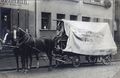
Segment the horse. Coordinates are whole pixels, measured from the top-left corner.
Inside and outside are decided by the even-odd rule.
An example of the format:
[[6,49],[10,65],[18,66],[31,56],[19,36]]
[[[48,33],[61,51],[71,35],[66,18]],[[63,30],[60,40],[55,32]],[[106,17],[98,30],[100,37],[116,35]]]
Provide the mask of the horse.
[[[37,61],[39,61],[39,56],[38,56],[40,52],[42,52],[46,54],[48,58],[49,62],[49,66],[48,70],[52,70],[52,51],[54,48],[54,43],[53,39],[44,38],[40,37],[42,38],[36,38],[32,36],[28,33],[23,30],[23,29],[19,27],[18,29],[17,27],[16,35],[17,39],[12,38],[14,37],[14,33],[12,32],[13,33],[9,33],[9,38],[5,39],[7,40],[8,39],[12,41],[12,46],[15,46],[13,50],[15,56],[16,58],[17,70],[18,72],[20,68],[19,67],[19,56],[21,59],[22,69],[27,71],[32,64],[32,55],[35,54],[36,56]],[[30,62],[28,65],[28,60],[30,60]]]

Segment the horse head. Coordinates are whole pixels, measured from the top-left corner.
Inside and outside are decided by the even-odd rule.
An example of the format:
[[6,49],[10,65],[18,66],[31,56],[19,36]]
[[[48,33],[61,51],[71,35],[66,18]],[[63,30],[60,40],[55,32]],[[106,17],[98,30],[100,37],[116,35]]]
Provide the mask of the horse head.
[[22,42],[23,44],[25,40],[28,39],[29,36],[27,32],[25,32],[22,28],[18,27],[19,28],[14,28],[11,32],[7,32],[3,40],[3,43],[6,43],[6,41],[12,41],[12,45],[14,45],[15,47],[16,43],[22,44]]
[[30,39],[30,34],[25,31],[21,28],[18,28],[16,35],[18,39],[17,39],[19,43],[19,44],[23,44],[24,43],[28,40]]

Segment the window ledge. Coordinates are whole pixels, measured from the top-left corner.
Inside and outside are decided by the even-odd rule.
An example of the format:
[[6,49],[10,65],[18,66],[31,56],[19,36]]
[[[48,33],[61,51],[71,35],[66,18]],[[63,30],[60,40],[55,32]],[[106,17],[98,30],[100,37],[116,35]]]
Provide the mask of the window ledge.
[[55,31],[57,30],[51,29],[40,29],[40,31]]

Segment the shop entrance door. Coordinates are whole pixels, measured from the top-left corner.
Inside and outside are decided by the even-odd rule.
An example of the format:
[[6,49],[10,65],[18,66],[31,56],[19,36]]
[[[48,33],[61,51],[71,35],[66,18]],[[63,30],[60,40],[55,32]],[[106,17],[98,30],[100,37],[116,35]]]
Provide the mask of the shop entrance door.
[[1,31],[0,29],[1,33],[1,37],[3,38],[5,34],[7,29],[11,30],[11,9],[9,8],[1,8]]

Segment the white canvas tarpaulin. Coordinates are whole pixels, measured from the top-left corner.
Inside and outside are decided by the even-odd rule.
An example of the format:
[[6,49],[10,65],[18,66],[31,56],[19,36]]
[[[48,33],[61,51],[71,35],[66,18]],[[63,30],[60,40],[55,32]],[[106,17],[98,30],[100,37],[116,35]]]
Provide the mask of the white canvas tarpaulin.
[[112,36],[109,26],[109,24],[107,23],[101,23],[89,22],[75,21],[63,20],[64,24],[65,31],[67,36],[68,36],[67,44],[65,49],[62,51],[77,53],[77,54],[92,55],[101,55],[116,54],[117,52],[117,48]]

